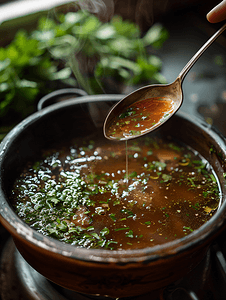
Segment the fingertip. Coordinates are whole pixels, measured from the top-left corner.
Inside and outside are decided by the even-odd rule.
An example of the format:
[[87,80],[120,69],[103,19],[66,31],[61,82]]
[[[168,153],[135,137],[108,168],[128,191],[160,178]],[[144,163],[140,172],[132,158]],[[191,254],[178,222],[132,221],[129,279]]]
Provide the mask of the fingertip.
[[209,12],[206,16],[207,20],[211,23],[217,23],[222,21],[226,19],[226,0],[224,0],[220,3]]
[[211,23],[212,23],[211,13],[209,12],[206,16],[207,20]]

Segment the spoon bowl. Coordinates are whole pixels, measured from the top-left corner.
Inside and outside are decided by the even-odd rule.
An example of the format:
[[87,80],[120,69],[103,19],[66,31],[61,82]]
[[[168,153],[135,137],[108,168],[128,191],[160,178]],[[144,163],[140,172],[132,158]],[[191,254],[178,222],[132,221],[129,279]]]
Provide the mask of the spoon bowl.
[[[183,94],[181,86],[181,79],[178,77],[173,83],[164,85],[160,84],[146,86],[139,89],[133,92],[121,100],[112,108],[104,122],[104,134],[106,138],[113,140],[126,140],[138,137],[144,135],[153,130],[156,129],[168,120],[180,107],[182,103],[183,99]],[[111,126],[115,119],[116,120],[118,116],[130,106],[136,102],[141,101],[147,99],[158,98],[162,98],[160,97],[169,98],[173,103],[173,107],[166,116],[154,125],[146,130],[134,135],[125,135],[123,131],[120,132],[120,135],[114,136],[111,133]]]
[[[111,109],[106,118],[104,122],[103,129],[104,135],[107,139],[114,140],[126,140],[136,138],[140,136],[144,135],[156,129],[172,117],[177,111],[181,107],[183,100],[183,96],[182,83],[186,75],[195,63],[208,48],[226,28],[226,23],[199,49],[199,50],[190,60],[185,66],[182,70],[178,76],[175,81],[170,84],[159,84],[149,85],[136,90],[122,99]],[[125,126],[121,126],[120,122],[120,129],[117,133],[117,135],[112,134],[112,129],[120,118],[123,112],[124,112],[134,104],[141,101],[145,100],[160,99],[157,101],[161,101],[163,97],[171,101],[172,105],[166,114],[156,122],[153,122],[151,126],[150,125],[146,127],[141,131],[136,131],[131,134],[126,133],[124,129]],[[149,112],[153,114],[154,110]]]

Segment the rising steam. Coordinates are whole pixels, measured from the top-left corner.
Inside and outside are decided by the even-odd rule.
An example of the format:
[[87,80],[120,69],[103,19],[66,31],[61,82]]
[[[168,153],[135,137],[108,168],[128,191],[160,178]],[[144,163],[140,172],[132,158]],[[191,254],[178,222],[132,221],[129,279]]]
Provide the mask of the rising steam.
[[[70,12],[85,11],[96,16],[101,22],[107,22],[111,20],[114,15],[119,15],[124,19],[130,20],[138,24],[141,30],[149,29],[154,22],[154,16],[162,13],[165,11],[168,0],[160,0],[156,1],[152,0],[76,0],[72,1],[66,0],[61,0],[62,6],[49,12],[49,17],[59,22],[57,13],[58,9],[66,15],[68,13],[73,19],[73,14],[70,15]],[[73,35],[57,38],[58,48],[61,47],[61,51],[57,53],[52,47],[50,51],[55,59],[63,60],[73,72],[79,85],[89,94],[93,93],[88,79],[90,74],[92,74],[98,59],[98,55],[90,56],[85,56],[82,51],[83,48],[86,42],[86,37],[84,34],[81,39],[79,35],[75,37]],[[104,92],[101,81],[100,83],[96,77],[96,85]],[[96,26],[95,21],[93,26]]]
[[112,17],[114,13],[114,1],[112,0],[77,0],[73,2],[79,7],[79,8],[87,11],[91,13],[96,15],[101,21],[105,22],[109,21]]

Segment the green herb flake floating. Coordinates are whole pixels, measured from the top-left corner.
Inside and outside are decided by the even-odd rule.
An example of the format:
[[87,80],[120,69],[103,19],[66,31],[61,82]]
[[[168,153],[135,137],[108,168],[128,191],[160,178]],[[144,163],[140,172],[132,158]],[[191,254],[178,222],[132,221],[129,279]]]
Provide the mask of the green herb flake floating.
[[45,235],[79,247],[111,249],[137,249],[161,244],[183,237],[191,233],[209,220],[216,210],[219,204],[221,194],[218,186],[217,180],[208,163],[201,157],[185,147],[170,141],[164,141],[158,138],[145,137],[138,140],[128,142],[128,161],[129,171],[127,175],[125,163],[126,151],[124,143],[114,143],[105,140],[87,141],[86,143],[77,141],[68,146],[53,150],[49,149],[39,161],[29,163],[15,183],[12,193],[12,198],[16,212],[30,227]]

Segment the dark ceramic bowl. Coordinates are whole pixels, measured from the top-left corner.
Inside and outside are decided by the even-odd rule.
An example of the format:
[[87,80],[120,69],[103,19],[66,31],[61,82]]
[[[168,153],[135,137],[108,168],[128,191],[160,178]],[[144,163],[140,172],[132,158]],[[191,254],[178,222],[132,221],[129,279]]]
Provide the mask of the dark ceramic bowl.
[[13,129],[6,137],[0,146],[0,220],[4,227],[10,232],[19,251],[32,267],[49,279],[57,284],[69,289],[84,293],[106,295],[113,297],[125,297],[139,295],[161,288],[179,279],[190,271],[202,260],[210,244],[224,228],[226,212],[226,200],[225,182],[223,174],[226,170],[225,162],[226,156],[224,138],[207,124],[185,113],[178,113],[159,129],[160,134],[169,135],[189,145],[209,161],[218,176],[222,192],[221,207],[213,217],[204,225],[189,235],[181,239],[158,246],[137,250],[113,251],[109,250],[83,249],[65,244],[36,232],[23,222],[14,212],[9,199],[13,182],[27,161],[37,158],[43,148],[47,148],[58,141],[67,140],[72,137],[83,137],[95,131],[102,131],[103,120],[112,104],[121,99],[120,95],[100,95],[96,96],[85,96],[52,105],[30,116]]

